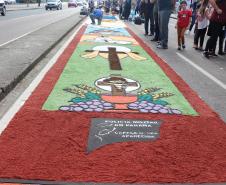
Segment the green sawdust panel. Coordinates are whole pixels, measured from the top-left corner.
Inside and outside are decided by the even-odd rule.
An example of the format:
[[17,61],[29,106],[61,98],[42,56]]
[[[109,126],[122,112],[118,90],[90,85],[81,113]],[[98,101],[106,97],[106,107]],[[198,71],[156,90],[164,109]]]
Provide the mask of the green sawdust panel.
[[140,56],[147,58],[147,60],[143,61],[137,61],[129,57],[121,59],[122,71],[115,71],[109,69],[109,64],[108,60],[100,56],[90,59],[86,59],[80,56],[85,54],[84,50],[91,50],[94,46],[107,45],[98,43],[88,44],[84,42],[79,44],[69,60],[64,70],[56,84],[53,90],[45,103],[43,107],[44,110],[58,110],[59,107],[63,105],[67,105],[71,99],[77,95],[65,91],[62,89],[68,88],[72,88],[76,84],[85,84],[89,86],[94,86],[95,81],[100,78],[107,77],[111,74],[119,74],[124,77],[138,81],[142,87],[138,91],[142,89],[153,87],[157,87],[162,88],[160,92],[167,92],[172,93],[175,95],[167,98],[166,99],[169,104],[171,106],[169,107],[181,110],[183,114],[188,115],[197,115],[196,111],[195,111],[184,97],[177,88],[165,74],[162,70],[144,50],[139,46],[126,46],[134,52],[139,52]]

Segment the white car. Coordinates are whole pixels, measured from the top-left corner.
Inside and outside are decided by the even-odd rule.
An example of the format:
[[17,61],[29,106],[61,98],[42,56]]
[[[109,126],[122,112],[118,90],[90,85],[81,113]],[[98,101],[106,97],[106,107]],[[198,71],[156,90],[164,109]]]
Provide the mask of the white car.
[[6,8],[4,0],[0,0],[0,12],[2,16],[5,16],[6,14]]

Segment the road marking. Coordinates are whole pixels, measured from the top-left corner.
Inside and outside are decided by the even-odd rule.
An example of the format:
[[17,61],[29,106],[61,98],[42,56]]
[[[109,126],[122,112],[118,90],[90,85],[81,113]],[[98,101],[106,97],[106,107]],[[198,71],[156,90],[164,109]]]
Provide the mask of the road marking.
[[9,109],[3,116],[0,120],[0,135],[8,125],[14,116],[20,109],[24,104],[26,101],[30,96],[34,90],[39,84],[49,70],[56,62],[58,58],[69,44],[75,36],[82,26],[84,24],[82,23],[76,30],[73,34],[64,44],[57,52],[53,57],[40,72],[27,88],[20,96],[17,100]]
[[[5,45],[15,41],[27,35],[31,34],[31,33],[36,31],[42,28],[43,27],[40,27],[36,29],[26,33],[18,37],[8,41],[2,44],[0,44],[0,48],[1,47]],[[47,24],[46,26],[48,26]]]
[[176,53],[177,55],[185,61],[191,65],[207,77],[213,81],[217,84],[222,88],[226,90],[226,84],[225,84],[221,81],[216,78],[216,77],[212,75],[196,64],[192,62],[192,61],[183,55],[177,52]]

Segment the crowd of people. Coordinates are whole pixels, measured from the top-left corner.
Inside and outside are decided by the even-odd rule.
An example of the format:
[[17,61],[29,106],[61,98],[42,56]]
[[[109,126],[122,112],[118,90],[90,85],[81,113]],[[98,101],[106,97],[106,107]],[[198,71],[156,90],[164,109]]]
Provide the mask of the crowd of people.
[[[226,54],[226,0],[194,0],[189,7],[186,0],[179,0],[179,6],[177,10],[177,22],[175,26],[177,30],[178,40],[178,50],[186,49],[185,37],[185,33],[189,34],[194,28],[194,35],[193,48],[196,50],[202,51],[204,56],[208,58],[211,56],[216,56],[217,40],[219,44],[218,51],[218,55],[222,55]],[[175,9],[176,0],[136,0],[136,4],[132,4],[131,0],[113,0],[115,1],[107,0],[103,1],[99,0],[98,3],[98,7],[104,7],[105,12],[108,13],[110,9],[114,9],[114,12],[119,13],[119,17],[125,21],[129,20],[131,15],[133,16],[138,16],[144,20],[144,34],[147,36],[152,36],[151,41],[157,42],[157,48],[162,49],[168,49],[168,35],[169,31],[168,27],[171,14]],[[204,40],[208,35],[207,41],[204,47]],[[91,14],[92,20],[93,22],[93,14]],[[118,9],[115,7],[119,7]]]

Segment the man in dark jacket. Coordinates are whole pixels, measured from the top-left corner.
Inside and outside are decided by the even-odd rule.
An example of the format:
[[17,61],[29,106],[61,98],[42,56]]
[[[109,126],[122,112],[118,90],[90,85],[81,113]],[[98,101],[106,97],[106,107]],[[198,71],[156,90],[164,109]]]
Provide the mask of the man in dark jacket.
[[149,24],[150,21],[150,34],[149,34],[151,37],[154,33],[154,20],[153,13],[154,3],[151,3],[150,0],[145,0],[141,2],[140,13],[142,15],[144,15],[145,21],[145,25],[144,23],[145,29],[145,35],[148,35]]

